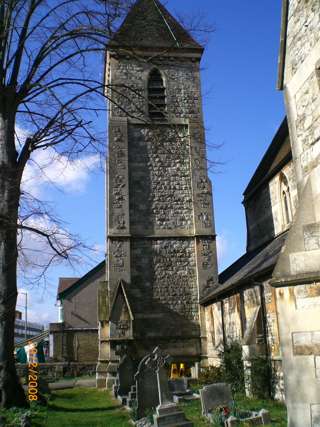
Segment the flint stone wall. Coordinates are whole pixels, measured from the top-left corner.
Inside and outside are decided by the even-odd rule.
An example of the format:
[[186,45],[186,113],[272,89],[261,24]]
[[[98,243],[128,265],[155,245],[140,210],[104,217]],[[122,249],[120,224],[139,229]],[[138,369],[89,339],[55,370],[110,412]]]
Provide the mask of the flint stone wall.
[[294,216],[298,202],[297,185],[293,161],[291,161],[282,168],[281,172],[275,176],[249,199],[245,204],[248,226],[248,250],[253,250],[258,247],[267,242],[287,229],[288,225],[284,223],[283,216],[283,211],[280,187],[280,177],[282,173],[287,179],[290,191],[292,212]]
[[144,284],[144,298],[150,298],[162,304],[174,312],[179,314],[190,321],[199,321],[198,298],[196,276],[196,270],[194,240],[181,238],[182,239],[163,239],[155,240],[135,239],[132,243],[132,250],[131,254],[132,264],[132,285]]
[[[135,118],[142,117],[147,114],[148,103],[147,102],[147,86],[148,76],[151,70],[157,65],[160,69],[165,82],[167,101],[167,112],[169,117],[180,118],[185,118],[197,120],[201,120],[201,99],[200,86],[199,63],[191,61],[190,59],[174,58],[153,60],[152,64],[149,62],[136,61],[131,57],[119,60],[113,56],[111,63],[113,78],[112,84],[114,89],[110,91],[110,96],[115,102],[110,104],[112,117],[126,117],[130,115]],[[116,86],[125,84],[126,87]]]
[[[319,163],[320,147],[320,86],[315,69],[295,94],[296,114],[295,121],[296,133],[300,148],[302,152],[301,157],[301,167],[304,174],[308,173]],[[318,4],[318,13],[320,17],[319,6]]]
[[161,230],[191,230],[193,226],[193,211],[190,164],[190,145],[186,126],[180,126],[175,127],[169,126],[151,127],[131,126],[129,134],[129,158],[130,170],[129,174],[130,196],[130,224],[132,233],[151,233]]
[[291,0],[289,3],[288,30],[287,46],[286,71],[288,77],[294,75],[310,53],[311,51],[320,40],[320,34],[319,30],[320,26],[319,1],[317,0]]

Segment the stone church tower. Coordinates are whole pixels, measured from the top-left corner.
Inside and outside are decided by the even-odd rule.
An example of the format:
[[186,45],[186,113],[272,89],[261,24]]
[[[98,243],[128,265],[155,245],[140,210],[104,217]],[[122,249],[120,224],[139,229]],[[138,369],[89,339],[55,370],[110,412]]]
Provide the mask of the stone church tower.
[[203,49],[157,0],[138,0],[130,11],[121,27],[107,48],[106,72],[107,94],[109,98],[109,148],[107,175],[107,282],[100,292],[100,351],[97,372],[98,387],[110,386],[117,366],[119,347],[138,361],[158,345],[178,362],[184,362],[191,365],[206,358],[206,343],[202,309],[198,301],[217,284],[217,266],[211,183],[208,177],[200,82],[200,65]]
[[299,198],[296,214],[284,248],[274,271],[273,284],[277,289],[277,301],[285,383],[285,390],[289,427],[314,427],[320,425],[320,5],[319,0],[283,0],[283,11],[280,60],[279,65],[279,89],[284,91],[293,156],[298,186]]

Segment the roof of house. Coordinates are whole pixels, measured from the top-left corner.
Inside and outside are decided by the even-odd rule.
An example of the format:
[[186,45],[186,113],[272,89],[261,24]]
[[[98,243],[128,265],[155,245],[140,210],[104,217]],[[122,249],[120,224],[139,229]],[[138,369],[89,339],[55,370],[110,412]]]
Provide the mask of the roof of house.
[[58,291],[57,295],[57,299],[60,299],[64,298],[69,294],[77,289],[84,283],[88,280],[92,278],[97,274],[101,273],[102,274],[105,270],[105,261],[103,261],[100,263],[83,276],[80,278],[60,278],[59,281]]
[[250,252],[246,253],[219,275],[219,281],[220,285],[212,292],[203,299],[200,303],[205,304],[223,297],[231,291],[241,286],[251,282],[268,273],[272,272],[275,266],[287,236],[287,232],[280,235],[266,244]]
[[61,277],[60,279],[59,277],[58,291],[58,295],[59,295],[71,287],[74,283],[78,281],[79,279],[78,277],[74,277],[70,278]]
[[269,147],[265,153],[243,194],[245,200],[247,199],[261,187],[265,182],[270,180],[286,164],[292,159],[292,154],[289,136],[289,131],[286,117],[281,124]]
[[199,50],[203,50],[202,46],[194,40],[188,32],[168,11],[158,0],[138,0],[132,7],[121,26],[113,38],[108,45],[112,47],[138,47],[155,48],[159,47],[164,48],[190,48]]

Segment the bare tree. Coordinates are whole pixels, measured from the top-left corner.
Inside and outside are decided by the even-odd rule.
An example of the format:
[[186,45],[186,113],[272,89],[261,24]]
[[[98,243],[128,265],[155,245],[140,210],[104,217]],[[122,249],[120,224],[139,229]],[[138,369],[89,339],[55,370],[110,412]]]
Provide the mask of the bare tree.
[[[50,251],[50,261],[41,267],[45,270],[58,258],[71,259],[73,251],[81,246],[79,239],[70,237],[59,221],[53,218],[47,206],[22,190],[21,184],[24,171],[35,150],[54,150],[59,154],[72,158],[94,150],[105,151],[105,140],[100,138],[93,125],[97,115],[106,109],[103,97],[114,96],[110,101],[116,104],[119,99],[136,95],[134,88],[123,86],[106,89],[101,64],[105,49],[117,26],[133,1],[129,0],[0,0],[0,407],[26,406],[25,395],[16,374],[14,359],[14,328],[17,293],[17,266],[18,250],[24,255],[22,238],[25,233],[33,233],[45,240]],[[20,125],[27,129],[27,137],[21,141],[16,134],[16,128]],[[136,105],[137,116],[142,120],[142,113]],[[28,263],[27,258],[23,255],[20,262]],[[46,221],[48,217],[52,223],[49,227]]]
[[[35,150],[50,148],[69,156],[80,155],[85,151],[97,149],[101,142],[91,126],[94,116],[105,107],[97,102],[97,94],[104,94],[102,71],[97,73],[97,56],[102,55],[117,22],[124,13],[129,2],[122,0],[0,0],[0,7],[0,407],[26,406],[25,396],[16,374],[14,359],[14,328],[17,293],[17,263],[18,249],[17,234],[33,232],[45,239],[52,253],[52,259],[57,256],[65,258],[70,257],[70,251],[79,245],[58,227],[34,226],[30,220],[31,214],[35,218],[46,216],[46,210],[41,203],[30,199],[27,194],[22,194],[21,187],[22,176],[27,163]],[[28,137],[20,143],[16,143],[15,128],[22,123],[28,130]]]

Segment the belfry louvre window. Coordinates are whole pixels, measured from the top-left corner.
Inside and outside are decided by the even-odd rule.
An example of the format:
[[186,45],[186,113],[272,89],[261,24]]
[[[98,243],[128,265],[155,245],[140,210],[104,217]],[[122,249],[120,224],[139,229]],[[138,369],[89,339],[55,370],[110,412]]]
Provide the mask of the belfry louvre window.
[[152,120],[165,120],[166,102],[166,93],[164,84],[163,79],[160,72],[156,69],[150,73],[148,84],[148,95],[149,115]]

